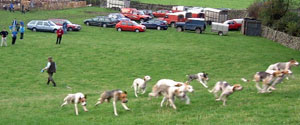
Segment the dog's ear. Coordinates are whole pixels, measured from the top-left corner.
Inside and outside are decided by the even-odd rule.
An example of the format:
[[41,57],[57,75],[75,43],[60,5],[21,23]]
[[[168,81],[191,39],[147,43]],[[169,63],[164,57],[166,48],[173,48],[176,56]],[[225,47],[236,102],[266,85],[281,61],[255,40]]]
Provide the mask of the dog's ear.
[[177,90],[176,88],[175,93],[178,94],[179,92],[178,88]]
[[183,85],[179,83],[178,83],[174,86],[179,87]]
[[85,94],[84,93],[84,98],[87,99],[87,95]]

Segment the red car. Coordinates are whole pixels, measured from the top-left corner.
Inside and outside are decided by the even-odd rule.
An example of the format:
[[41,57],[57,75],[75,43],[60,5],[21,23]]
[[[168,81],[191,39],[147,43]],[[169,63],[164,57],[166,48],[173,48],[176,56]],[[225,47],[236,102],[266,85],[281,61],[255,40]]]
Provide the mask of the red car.
[[116,27],[117,31],[121,32],[122,31],[129,31],[142,32],[146,31],[146,27],[137,23],[133,21],[119,21],[121,22],[117,23],[115,27]]
[[159,10],[157,11],[156,11],[152,13],[154,16],[155,17],[165,17],[166,15],[166,13],[170,13],[172,11],[164,10]]
[[63,19],[48,19],[53,22],[57,25],[59,26],[63,26],[63,23],[66,22],[67,22],[67,27],[68,31],[80,31],[81,30],[81,26],[80,25],[71,23],[69,20]]
[[235,22],[237,21],[232,20],[228,20],[224,22],[224,24],[228,24],[229,26],[229,28],[227,29],[232,30],[240,30],[240,29],[242,25],[242,24]]
[[151,16],[144,14],[144,12],[142,11],[140,11],[134,8],[122,8],[121,11],[122,14],[126,17],[132,20],[137,21],[143,22],[148,20],[151,19]]
[[165,17],[162,19],[160,19],[165,21],[170,25],[172,26],[170,27],[175,27],[175,23],[180,22],[185,22],[187,18],[187,13],[185,12],[178,12],[174,13],[167,13]]

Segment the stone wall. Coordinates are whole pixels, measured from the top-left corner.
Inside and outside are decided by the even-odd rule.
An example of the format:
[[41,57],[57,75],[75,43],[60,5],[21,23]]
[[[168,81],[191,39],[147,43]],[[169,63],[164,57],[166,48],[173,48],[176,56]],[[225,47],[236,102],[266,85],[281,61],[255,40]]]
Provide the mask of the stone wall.
[[262,28],[262,37],[264,37],[268,39],[279,43],[285,46],[296,50],[300,50],[300,37],[297,37],[291,36],[287,34],[286,33],[271,29],[271,28],[264,26]]
[[131,1],[130,6],[131,8],[142,9],[147,9],[155,11],[158,10],[171,10],[173,6],[177,6],[175,5],[168,5],[152,4],[142,3],[135,1]]

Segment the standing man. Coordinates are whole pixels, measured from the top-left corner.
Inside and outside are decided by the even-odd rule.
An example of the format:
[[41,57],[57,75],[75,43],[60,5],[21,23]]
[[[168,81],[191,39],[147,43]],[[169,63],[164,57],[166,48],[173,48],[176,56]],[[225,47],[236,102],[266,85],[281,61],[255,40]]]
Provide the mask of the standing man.
[[20,35],[21,33],[20,37],[21,41],[23,39],[25,30],[25,27],[21,25],[20,30]]
[[25,7],[22,3],[21,8],[21,13],[24,14],[25,14]]
[[56,87],[56,84],[53,78],[53,74],[56,73],[56,63],[54,62],[53,61],[52,57],[48,57],[48,62],[46,67],[42,69],[42,72],[44,72],[44,70],[47,70],[48,76],[48,80],[47,85],[49,85],[50,81],[52,82],[54,87]]
[[12,32],[12,45],[14,45],[16,41],[18,32],[17,30],[13,31]]
[[67,29],[68,29],[66,20],[63,24],[63,29],[65,34],[67,34]]
[[6,38],[8,34],[8,33],[5,28],[0,32],[0,35],[2,36],[1,45],[2,48],[3,44],[6,46],[7,46]]
[[61,43],[62,35],[64,34],[64,30],[63,32],[62,28],[61,28],[57,30],[57,39],[56,44],[60,44]]

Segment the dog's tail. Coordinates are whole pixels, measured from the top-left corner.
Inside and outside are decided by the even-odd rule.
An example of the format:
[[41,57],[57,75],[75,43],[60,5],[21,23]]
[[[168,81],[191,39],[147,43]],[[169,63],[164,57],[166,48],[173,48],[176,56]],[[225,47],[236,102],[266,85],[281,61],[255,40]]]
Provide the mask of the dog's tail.
[[246,78],[242,78],[240,79],[244,82],[249,82],[251,81],[246,79]]

